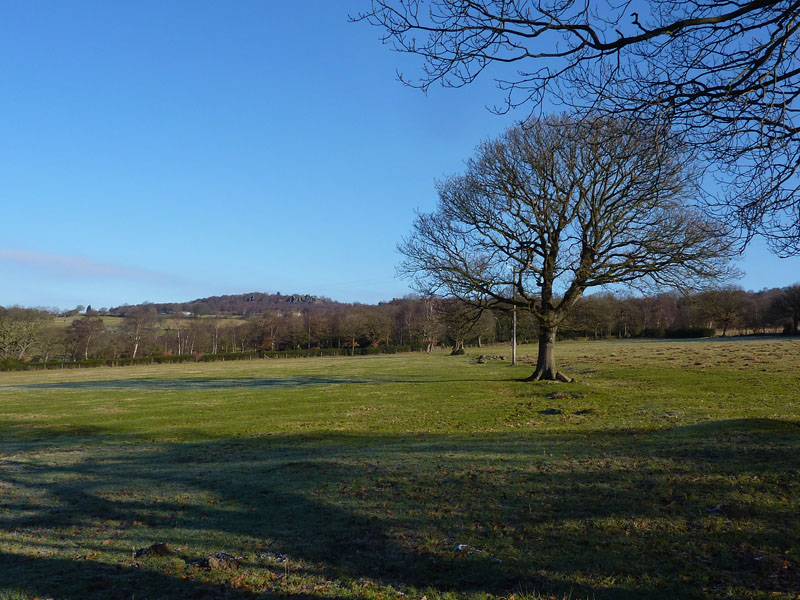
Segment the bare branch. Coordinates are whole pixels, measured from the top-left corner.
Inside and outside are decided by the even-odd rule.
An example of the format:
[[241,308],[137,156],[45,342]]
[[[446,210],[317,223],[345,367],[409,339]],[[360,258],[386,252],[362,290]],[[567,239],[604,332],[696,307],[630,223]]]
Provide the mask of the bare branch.
[[435,83],[457,88],[471,83],[490,67],[505,96],[500,112],[528,104],[532,115],[554,102],[584,111],[670,121],[673,131],[689,143],[717,186],[709,186],[709,205],[719,216],[732,217],[750,234],[763,234],[781,256],[800,252],[800,0],[650,0],[646,2],[565,0],[513,1],[505,0],[373,0],[371,10],[353,17],[381,28],[383,41],[398,51],[418,55],[425,61],[420,77],[402,80],[425,90]]

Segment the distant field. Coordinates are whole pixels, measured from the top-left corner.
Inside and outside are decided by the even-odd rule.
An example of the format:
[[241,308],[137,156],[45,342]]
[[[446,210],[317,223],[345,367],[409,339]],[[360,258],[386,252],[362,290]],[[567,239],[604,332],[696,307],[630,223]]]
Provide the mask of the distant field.
[[[0,599],[317,598],[622,598],[800,598],[800,340],[716,341],[562,343],[556,347],[562,369],[578,379],[574,384],[524,383],[532,366],[474,362],[479,353],[508,354],[508,348],[486,348],[461,357],[415,354],[370,357],[269,360],[0,374]],[[205,569],[191,564],[218,551],[242,558],[238,569]],[[164,541],[175,551],[163,556],[135,556],[134,550]],[[535,355],[535,347],[522,347],[521,355]]]
[[[77,316],[65,317],[54,317],[52,323],[57,326],[62,327],[68,327],[74,320],[79,319],[85,315],[75,315]],[[121,325],[124,321],[124,317],[103,316],[101,318],[105,327],[116,327]]]
[[[215,319],[219,321],[223,327],[234,326],[239,325],[245,321],[245,317],[231,316],[224,317],[214,316],[203,316],[198,319]],[[195,321],[196,317],[166,317],[161,323],[162,329],[168,328],[176,326],[176,322],[186,323]],[[74,320],[79,319],[85,315],[78,315],[69,317],[54,317],[52,323],[58,327],[68,327]],[[124,317],[106,316],[102,316],[102,320],[105,327],[120,327],[124,322]]]

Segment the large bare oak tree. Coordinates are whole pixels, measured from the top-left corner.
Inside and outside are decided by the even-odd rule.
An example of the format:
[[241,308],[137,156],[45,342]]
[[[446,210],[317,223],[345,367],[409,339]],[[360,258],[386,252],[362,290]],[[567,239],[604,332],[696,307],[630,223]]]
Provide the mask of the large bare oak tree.
[[695,191],[694,176],[679,145],[658,126],[635,120],[560,116],[531,120],[480,146],[463,173],[438,184],[439,200],[437,211],[417,215],[411,235],[399,247],[405,258],[400,269],[422,293],[450,295],[479,308],[507,309],[513,305],[531,312],[538,324],[539,352],[533,379],[566,379],[556,369],[554,349],[557,329],[581,295],[589,288],[618,284],[692,287],[727,275],[732,243],[727,230],[690,206]]
[[707,185],[711,203],[750,232],[764,235],[778,255],[800,254],[800,0],[483,0],[372,0],[371,9],[356,17],[381,28],[383,40],[399,51],[420,55],[425,61],[420,76],[403,79],[424,89],[436,83],[456,88],[471,83],[490,67],[505,94],[501,109],[528,103],[534,110],[559,101],[571,107],[670,120],[672,128],[691,142],[697,155],[709,166],[708,180],[717,179],[722,186]]

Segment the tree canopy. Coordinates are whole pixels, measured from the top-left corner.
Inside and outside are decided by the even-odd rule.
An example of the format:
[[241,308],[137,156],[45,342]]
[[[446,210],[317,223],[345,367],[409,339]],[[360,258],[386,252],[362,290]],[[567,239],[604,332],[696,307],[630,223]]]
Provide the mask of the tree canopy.
[[684,0],[610,1],[547,0],[529,1],[487,0],[373,0],[371,10],[355,17],[381,27],[383,41],[399,51],[422,56],[425,64],[418,77],[404,77],[405,82],[426,89],[436,83],[456,88],[471,83],[490,67],[510,66],[493,71],[505,96],[499,110],[528,104],[533,112],[556,101],[577,109],[668,121],[673,131],[685,138],[710,168],[708,176],[724,185],[708,187],[710,204],[734,219],[750,233],[762,233],[780,255],[800,254],[800,122],[800,0]]
[[530,311],[539,323],[539,361],[533,378],[557,378],[552,348],[558,326],[587,289],[614,284],[651,285],[659,287],[692,287],[728,275],[728,263],[733,253],[729,229],[701,214],[691,203],[696,191],[695,177],[679,144],[658,125],[625,118],[559,116],[532,120],[480,145],[475,156],[467,161],[465,172],[440,183],[438,210],[417,215],[411,235],[399,248],[406,258],[400,269],[423,292],[449,294],[477,307],[498,308],[517,306]]

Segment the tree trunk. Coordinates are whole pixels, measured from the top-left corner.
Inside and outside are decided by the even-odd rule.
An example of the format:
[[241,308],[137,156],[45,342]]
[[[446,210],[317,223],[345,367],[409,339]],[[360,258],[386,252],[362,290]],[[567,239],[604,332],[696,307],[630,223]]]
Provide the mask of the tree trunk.
[[451,355],[459,355],[464,354],[464,340],[455,340],[454,347],[451,353]]
[[539,344],[536,371],[526,380],[531,381],[540,381],[544,380],[553,381],[572,382],[573,379],[556,370],[554,349],[557,327],[541,325],[539,333]]

